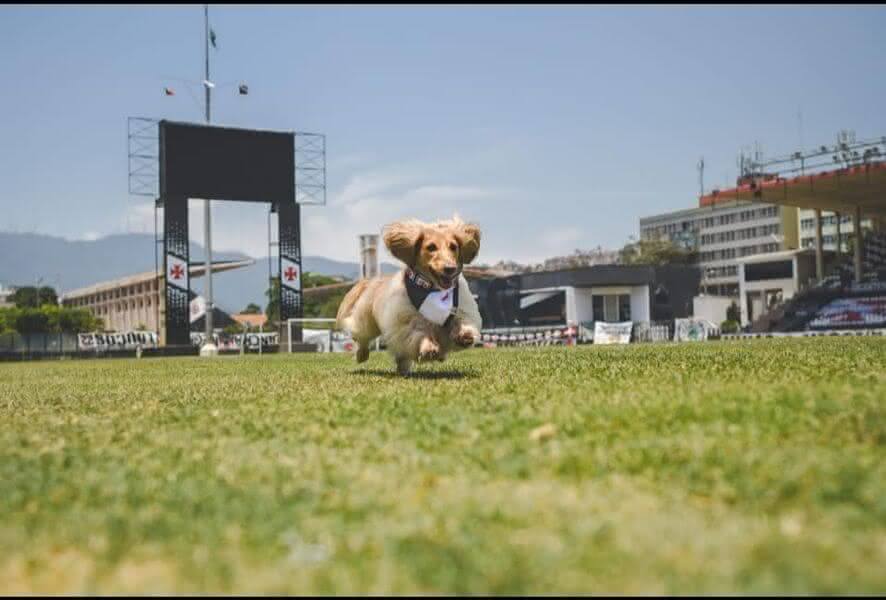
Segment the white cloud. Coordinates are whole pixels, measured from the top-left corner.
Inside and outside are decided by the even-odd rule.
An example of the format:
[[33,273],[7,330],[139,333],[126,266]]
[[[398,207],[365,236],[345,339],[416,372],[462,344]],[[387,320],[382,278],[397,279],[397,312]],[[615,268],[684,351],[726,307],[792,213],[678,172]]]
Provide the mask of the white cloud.
[[550,251],[561,251],[568,246],[572,245],[581,240],[582,233],[579,228],[572,226],[545,229],[539,236],[540,240],[546,249]]
[[584,242],[585,232],[579,227],[573,226],[543,228],[539,230],[527,230],[526,235],[510,236],[487,245],[483,261],[489,263],[494,263],[500,258],[508,259],[525,264],[536,264],[555,256],[569,255],[577,248],[590,247]]
[[[353,168],[338,168],[349,175],[330,186],[327,206],[302,206],[302,252],[307,255],[323,256],[337,260],[356,261],[358,255],[357,238],[360,234],[379,233],[385,224],[404,218],[417,218],[427,221],[451,217],[456,212],[466,219],[480,223],[484,231],[484,248],[479,260],[492,263],[500,259],[511,259],[523,262],[537,262],[554,255],[571,253],[576,247],[582,246],[583,230],[570,224],[557,225],[549,212],[540,210],[521,216],[513,211],[526,204],[533,191],[516,187],[510,182],[489,181],[482,164],[493,159],[489,157],[458,169],[438,164],[430,166],[417,163],[380,165],[364,156],[352,155],[340,159]],[[261,203],[237,202],[213,202],[213,248],[217,251],[239,251],[254,257],[265,257],[268,252],[268,205]],[[129,204],[119,226],[125,231],[152,232],[154,224],[153,201]],[[189,217],[191,240],[203,245],[203,201],[190,202]],[[395,262],[384,249],[381,260]],[[530,205],[539,210],[538,202],[533,200]],[[272,222],[276,239],[276,218]],[[526,231],[521,229],[527,218]]]
[[[469,218],[476,202],[494,201],[505,196],[504,190],[449,183],[433,183],[413,169],[381,168],[357,173],[348,179],[339,192],[331,194],[327,206],[302,206],[302,250],[304,254],[356,262],[358,255],[358,234],[379,233],[385,224],[403,218],[420,218],[428,221],[451,216],[457,212]],[[239,202],[213,202],[212,217],[213,251],[240,251],[254,257],[266,256],[268,252],[268,208],[266,204]],[[189,231],[193,242],[203,245],[203,202],[191,202],[189,209]],[[153,205],[149,202],[131,207],[126,216],[130,223],[144,223],[153,231]],[[394,261],[384,250],[381,260]],[[276,219],[272,219],[272,226],[276,228]]]
[[[152,233],[154,230],[154,201],[130,203],[124,215],[120,226],[123,232],[146,233]],[[158,227],[162,227],[162,222],[158,222]]]
[[[357,174],[349,180],[340,193],[335,195],[327,207],[310,208],[311,213],[323,213],[303,217],[303,251],[307,254],[319,254],[332,258],[353,261],[357,259],[357,235],[369,233],[379,233],[385,224],[403,218],[419,218],[426,220],[451,217],[454,212],[469,214],[472,203],[480,200],[495,199],[503,196],[503,190],[466,185],[427,183],[417,172],[380,170]],[[386,255],[384,260],[394,260]]]

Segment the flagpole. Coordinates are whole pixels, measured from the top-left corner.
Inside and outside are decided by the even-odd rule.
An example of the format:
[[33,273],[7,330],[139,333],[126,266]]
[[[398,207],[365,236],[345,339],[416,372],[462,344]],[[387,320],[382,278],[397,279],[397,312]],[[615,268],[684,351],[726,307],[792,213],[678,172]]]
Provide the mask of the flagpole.
[[[213,342],[212,334],[213,328],[213,310],[214,306],[213,297],[212,274],[211,212],[211,199],[204,199],[204,226],[205,250],[207,309],[205,315],[205,342],[201,350],[201,356],[213,356],[217,354],[217,348]],[[208,3],[204,6],[205,62],[205,78],[204,82],[205,94],[205,115],[206,123],[210,124],[211,116],[210,110],[211,90],[210,85],[209,48]]]

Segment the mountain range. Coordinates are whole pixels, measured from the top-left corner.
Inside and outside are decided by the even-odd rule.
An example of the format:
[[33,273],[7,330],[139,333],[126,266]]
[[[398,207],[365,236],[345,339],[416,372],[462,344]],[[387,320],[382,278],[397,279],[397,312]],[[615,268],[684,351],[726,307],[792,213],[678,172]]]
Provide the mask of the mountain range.
[[[105,281],[155,269],[154,236],[150,234],[128,234],[112,235],[94,240],[72,240],[41,234],[0,232],[0,284],[11,288],[36,284],[52,286],[60,293]],[[239,312],[251,301],[263,307],[267,304],[268,257],[253,257],[237,252],[214,252],[213,260],[237,260],[252,259],[256,262],[250,266],[213,275],[213,285],[216,304],[226,312]],[[305,272],[355,279],[359,271],[359,263],[339,261],[317,256],[304,256],[302,267]],[[203,246],[191,242],[190,255],[193,262],[203,261]],[[399,268],[389,263],[381,263],[382,273],[394,272]],[[202,293],[205,279],[199,278],[194,281],[194,291]],[[157,245],[157,259],[162,262],[162,247]]]

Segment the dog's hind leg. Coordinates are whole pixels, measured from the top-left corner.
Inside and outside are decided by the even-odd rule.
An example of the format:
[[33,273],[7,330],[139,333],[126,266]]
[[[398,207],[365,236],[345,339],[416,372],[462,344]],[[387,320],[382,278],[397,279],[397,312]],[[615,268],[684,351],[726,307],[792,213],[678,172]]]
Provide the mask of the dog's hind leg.
[[362,363],[368,360],[370,351],[370,340],[362,340],[357,342],[356,361],[358,363]]
[[396,357],[397,370],[398,374],[402,376],[408,375],[411,371],[412,365],[412,361],[408,358],[400,356]]

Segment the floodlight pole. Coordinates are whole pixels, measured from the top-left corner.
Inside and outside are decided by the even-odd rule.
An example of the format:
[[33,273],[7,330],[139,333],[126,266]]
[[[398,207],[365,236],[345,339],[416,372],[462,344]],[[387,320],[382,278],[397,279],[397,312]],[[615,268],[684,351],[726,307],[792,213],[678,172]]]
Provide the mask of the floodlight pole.
[[[217,354],[217,348],[214,344],[212,336],[213,326],[213,311],[214,305],[213,298],[212,275],[211,213],[211,199],[204,199],[204,222],[206,281],[207,307],[205,315],[205,342],[200,352],[202,356],[213,356]],[[206,123],[209,124],[211,119],[210,106],[211,96],[209,58],[209,41],[208,4],[204,4],[205,52],[205,78],[204,82],[205,94],[205,115]]]

